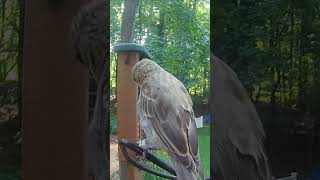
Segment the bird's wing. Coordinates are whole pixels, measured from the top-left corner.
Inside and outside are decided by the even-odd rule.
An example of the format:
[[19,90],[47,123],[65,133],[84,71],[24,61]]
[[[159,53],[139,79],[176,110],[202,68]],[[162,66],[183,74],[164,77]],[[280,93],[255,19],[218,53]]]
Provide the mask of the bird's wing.
[[[198,158],[199,154],[198,149],[198,142],[195,122],[193,112],[185,107],[189,107],[186,99],[183,99],[183,96],[174,94],[164,90],[162,91],[159,89],[152,90],[149,86],[145,86],[141,88],[140,102],[142,107],[141,108],[149,120],[152,124],[157,134],[171,155],[177,160],[186,168],[191,170],[195,170],[198,166]],[[183,93],[181,90],[178,92]]]
[[263,148],[263,142],[265,135],[261,122],[253,104],[250,99],[245,89],[242,85],[234,71],[224,63],[213,55],[213,87],[212,106],[213,114],[215,119],[213,123],[213,130],[214,134],[213,139],[214,146],[213,146],[215,157],[214,159],[218,165],[221,172],[226,179],[270,179],[271,177],[268,165],[268,161]]

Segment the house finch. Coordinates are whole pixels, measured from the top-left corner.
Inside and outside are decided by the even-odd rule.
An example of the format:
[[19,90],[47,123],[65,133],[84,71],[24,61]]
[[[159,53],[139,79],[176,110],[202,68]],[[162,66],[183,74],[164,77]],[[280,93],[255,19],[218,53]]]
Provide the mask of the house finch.
[[148,59],[143,59],[134,66],[132,72],[134,80],[140,88],[140,92],[137,110],[140,121],[140,125],[146,134],[147,145],[163,149],[167,152],[172,162],[177,175],[177,180],[190,180],[203,179],[203,177],[200,165],[198,139],[194,113],[192,107],[193,103],[186,89],[182,83],[171,74],[163,69],[155,62]]

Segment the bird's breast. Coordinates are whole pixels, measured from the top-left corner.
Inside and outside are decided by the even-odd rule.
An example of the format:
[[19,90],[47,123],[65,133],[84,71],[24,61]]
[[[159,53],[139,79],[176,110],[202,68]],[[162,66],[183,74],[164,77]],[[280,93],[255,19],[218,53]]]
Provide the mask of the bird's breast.
[[162,146],[162,145],[161,141],[156,133],[152,124],[148,118],[144,117],[145,118],[140,118],[140,125],[143,130],[145,134],[147,139],[147,143],[151,145],[151,146],[158,147]]

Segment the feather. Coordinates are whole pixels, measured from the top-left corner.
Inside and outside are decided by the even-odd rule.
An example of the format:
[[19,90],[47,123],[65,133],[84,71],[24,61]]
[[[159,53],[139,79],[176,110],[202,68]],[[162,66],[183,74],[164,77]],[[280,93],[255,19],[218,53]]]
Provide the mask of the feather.
[[140,92],[138,103],[139,118],[146,134],[147,138],[152,138],[147,141],[153,142],[156,146],[164,148],[166,150],[172,161],[176,171],[178,180],[183,180],[196,179],[199,177],[200,167],[198,140],[197,130],[195,123],[195,119],[192,107],[192,101],[183,84],[177,79],[154,62],[147,59],[143,59],[134,66],[133,71],[134,80],[139,84]]
[[215,119],[213,123],[213,150],[214,170],[214,179],[219,180],[271,180],[272,178],[267,157],[264,151],[263,142],[265,135],[262,124],[253,104],[250,99],[245,89],[242,85],[234,71],[219,59],[212,55],[213,70],[212,79],[213,83],[212,111]]

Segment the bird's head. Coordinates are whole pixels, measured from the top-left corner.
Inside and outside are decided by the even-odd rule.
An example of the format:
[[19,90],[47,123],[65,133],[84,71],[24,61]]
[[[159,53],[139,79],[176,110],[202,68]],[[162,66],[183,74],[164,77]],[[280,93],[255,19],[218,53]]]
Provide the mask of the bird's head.
[[162,68],[155,62],[146,58],[145,58],[143,59],[137,63],[136,63],[132,69],[132,76],[134,81],[139,85],[141,85],[145,79],[146,78],[154,73],[157,70]]

